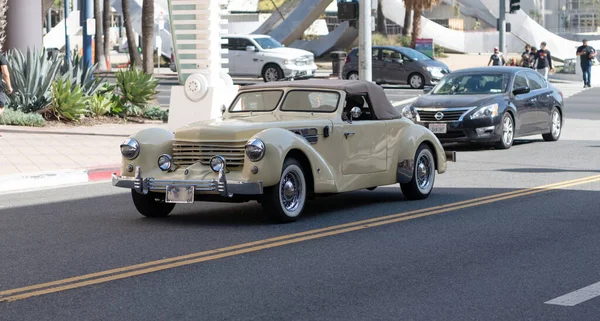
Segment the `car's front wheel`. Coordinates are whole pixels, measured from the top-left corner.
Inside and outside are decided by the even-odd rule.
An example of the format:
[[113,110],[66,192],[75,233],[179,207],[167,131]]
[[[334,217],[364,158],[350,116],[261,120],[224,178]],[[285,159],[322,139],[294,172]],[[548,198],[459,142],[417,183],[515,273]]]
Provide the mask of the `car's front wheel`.
[[265,82],[268,82],[277,81],[282,78],[283,78],[283,72],[280,67],[274,64],[270,64],[266,66],[265,67],[262,75]]
[[514,122],[512,117],[509,113],[505,113],[502,118],[501,124],[502,132],[501,139],[497,144],[497,148],[502,149],[509,149],[513,145],[514,139]]
[[135,206],[139,213],[147,217],[164,217],[168,216],[175,206],[175,203],[164,203],[164,196],[162,197],[157,193],[150,192],[147,194],[143,194],[139,193],[132,189],[131,191],[133,202]]
[[305,205],[307,192],[306,181],[302,166],[295,158],[287,158],[284,163],[282,172],[279,183],[274,186],[266,187],[264,190],[262,205],[269,218],[273,221],[280,223],[296,221],[303,211]]
[[551,114],[551,129],[550,133],[548,133],[542,134],[543,139],[546,141],[557,141],[560,137],[562,130],[562,119],[561,115],[559,111],[556,107],[554,107]]
[[347,78],[349,80],[359,80],[359,76],[358,72],[354,71],[352,71],[348,73]]
[[424,77],[420,74],[418,73],[414,73],[409,76],[409,85],[414,89],[420,89],[424,88],[425,81]]
[[427,198],[432,191],[435,179],[436,172],[435,159],[430,147],[424,144],[422,144],[418,149],[415,155],[413,176],[410,182],[404,184],[400,184],[402,192],[406,199],[411,200],[419,200]]

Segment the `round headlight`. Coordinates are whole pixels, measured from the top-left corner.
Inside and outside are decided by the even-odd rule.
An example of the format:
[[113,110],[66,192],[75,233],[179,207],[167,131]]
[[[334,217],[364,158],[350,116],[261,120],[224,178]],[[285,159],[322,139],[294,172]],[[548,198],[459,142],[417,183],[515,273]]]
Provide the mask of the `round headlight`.
[[226,164],[225,159],[221,156],[215,156],[210,159],[210,165],[211,169],[215,172],[218,172],[225,169]]
[[158,166],[162,171],[166,171],[170,170],[173,164],[173,161],[171,156],[167,154],[163,154],[159,156],[158,161]]
[[121,152],[124,157],[128,159],[134,159],[139,155],[140,151],[140,146],[138,142],[134,139],[133,138],[129,138],[121,144],[120,147]]
[[402,110],[402,116],[403,116],[413,121],[413,122],[416,121],[417,117],[417,112],[412,105],[406,105]]
[[251,161],[255,162],[260,160],[264,157],[265,151],[265,144],[259,139],[255,138],[247,142],[245,146],[245,150],[246,154]]

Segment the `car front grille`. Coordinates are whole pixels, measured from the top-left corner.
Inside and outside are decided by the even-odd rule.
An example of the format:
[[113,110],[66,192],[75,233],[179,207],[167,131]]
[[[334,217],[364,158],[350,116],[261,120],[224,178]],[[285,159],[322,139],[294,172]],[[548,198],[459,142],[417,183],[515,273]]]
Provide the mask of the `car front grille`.
[[195,142],[175,141],[173,145],[173,157],[175,165],[184,166],[188,166],[198,162],[204,165],[209,165],[210,159],[214,156],[220,155],[225,158],[227,168],[233,169],[242,167],[244,163],[245,147],[246,141],[222,142]]
[[[470,111],[470,108],[454,108],[450,109],[442,108],[438,109],[432,108],[415,108],[419,115],[419,120],[422,122],[444,122],[457,121],[461,119],[461,116]],[[436,119],[436,114],[438,116]]]

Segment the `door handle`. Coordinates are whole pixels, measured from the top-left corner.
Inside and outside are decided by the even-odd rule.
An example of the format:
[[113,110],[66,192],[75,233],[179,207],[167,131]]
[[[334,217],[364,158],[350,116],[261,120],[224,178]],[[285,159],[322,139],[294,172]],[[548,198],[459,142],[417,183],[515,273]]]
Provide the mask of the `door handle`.
[[352,132],[345,132],[344,135],[347,140],[348,138],[348,137],[353,135],[356,133]]
[[256,62],[258,61],[258,58],[254,58],[253,61]]

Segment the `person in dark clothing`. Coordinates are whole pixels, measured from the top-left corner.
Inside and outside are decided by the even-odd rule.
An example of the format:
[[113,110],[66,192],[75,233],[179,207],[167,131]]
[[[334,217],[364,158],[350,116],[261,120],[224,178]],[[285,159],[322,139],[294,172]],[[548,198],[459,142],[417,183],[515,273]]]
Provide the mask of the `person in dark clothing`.
[[5,82],[0,84],[0,116],[4,112],[4,108],[7,103],[7,98],[6,94],[10,94],[13,91],[11,83],[7,65],[8,65],[7,61],[4,55],[0,54],[0,70],[2,74],[2,78]]
[[546,42],[542,42],[540,48],[537,52],[535,56],[535,69],[546,79],[548,79],[548,74],[549,70],[554,71],[552,64],[552,59],[550,51],[546,49]]
[[531,47],[528,43],[525,47],[525,51],[522,53],[521,60],[521,66],[524,67],[530,68],[531,66],[531,61],[530,57],[532,53],[531,52]]
[[494,50],[494,54],[492,54],[488,63],[488,66],[493,63],[494,66],[501,66],[506,64],[506,61],[502,53],[503,52],[500,52],[498,47],[495,47]]
[[577,48],[576,55],[580,57],[580,63],[583,74],[584,88],[591,87],[591,72],[592,62],[596,55],[597,54],[594,48],[588,45],[586,39],[583,40],[583,45]]
[[536,56],[537,52],[537,48],[534,46],[532,47],[531,48],[531,52],[529,56],[529,68],[534,69]]

